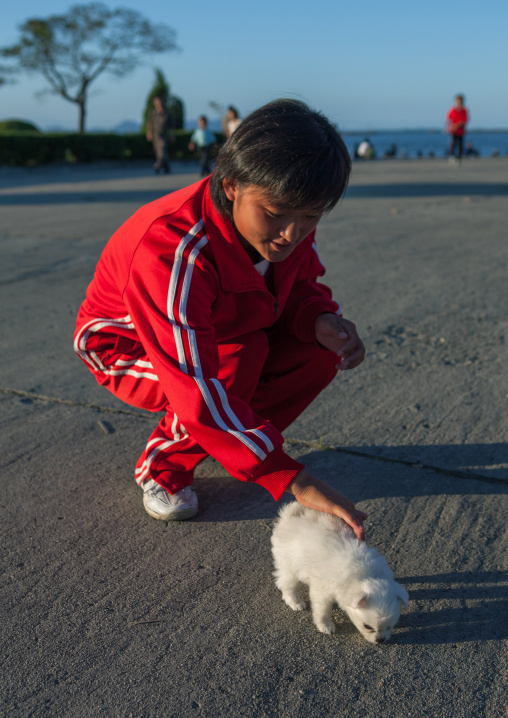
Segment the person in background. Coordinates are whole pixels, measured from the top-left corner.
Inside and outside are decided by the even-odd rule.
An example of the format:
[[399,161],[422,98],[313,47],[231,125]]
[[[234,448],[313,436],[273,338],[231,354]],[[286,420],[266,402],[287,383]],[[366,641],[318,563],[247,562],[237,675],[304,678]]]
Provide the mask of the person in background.
[[393,142],[390,147],[386,150],[383,156],[385,158],[395,158],[397,154],[397,145]]
[[464,152],[465,156],[471,156],[476,157],[480,156],[480,152],[475,148],[474,147],[472,142],[468,142],[466,145],[465,151]]
[[222,126],[223,124],[223,131],[227,139],[231,136],[241,122],[237,109],[233,106],[229,106],[226,114],[223,119]]
[[205,115],[201,115],[198,119],[198,127],[193,133],[189,145],[189,150],[193,151],[196,147],[198,150],[200,161],[201,176],[204,177],[211,173],[210,162],[210,150],[216,141],[216,137],[208,128],[208,120]]
[[375,151],[373,146],[367,137],[358,147],[357,152],[359,158],[364,160],[371,159],[375,159],[376,156]]
[[465,128],[469,118],[468,112],[464,105],[465,97],[461,94],[457,94],[455,98],[455,104],[450,110],[447,115],[448,131],[451,137],[450,150],[450,159],[455,163],[460,162],[463,154],[463,145],[465,133]]
[[166,174],[170,172],[170,168],[168,156],[168,144],[169,142],[168,133],[173,127],[173,118],[171,113],[166,107],[162,97],[156,95],[153,99],[153,106],[148,116],[146,134],[146,139],[153,144],[155,156],[154,170],[157,175],[161,170]]

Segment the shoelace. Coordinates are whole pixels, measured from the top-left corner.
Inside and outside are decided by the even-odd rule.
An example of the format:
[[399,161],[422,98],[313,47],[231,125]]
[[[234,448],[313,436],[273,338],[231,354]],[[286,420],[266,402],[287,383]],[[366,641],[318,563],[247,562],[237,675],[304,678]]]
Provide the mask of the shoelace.
[[[190,486],[188,486],[179,491],[176,497],[176,502],[183,500],[186,501],[190,500],[192,494],[192,490]],[[152,494],[156,495],[160,493],[164,493],[167,497],[171,504],[176,495],[171,495],[163,486],[158,485],[152,489]]]

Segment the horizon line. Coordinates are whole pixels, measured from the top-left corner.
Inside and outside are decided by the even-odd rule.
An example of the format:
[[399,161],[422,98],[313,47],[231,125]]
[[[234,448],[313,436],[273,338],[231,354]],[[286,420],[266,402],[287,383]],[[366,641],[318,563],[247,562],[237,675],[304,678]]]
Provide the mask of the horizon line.
[[[403,127],[399,128],[345,129],[338,127],[338,131],[342,134],[361,134],[370,135],[388,133],[402,133],[417,132],[448,135],[448,132],[442,128],[422,127]],[[113,131],[114,128],[128,122],[141,126],[141,122],[137,122],[133,120],[122,120],[111,127],[101,126],[97,125],[88,129],[85,133],[88,132],[93,133]],[[508,127],[504,128],[498,127],[491,128],[485,127],[474,127],[466,130],[466,134],[474,132],[479,133],[508,133]],[[75,133],[76,129],[55,125],[45,125],[45,129],[41,129],[44,132],[59,131],[71,133]],[[193,120],[186,120],[185,124],[193,123]],[[0,120],[1,123],[9,120]]]

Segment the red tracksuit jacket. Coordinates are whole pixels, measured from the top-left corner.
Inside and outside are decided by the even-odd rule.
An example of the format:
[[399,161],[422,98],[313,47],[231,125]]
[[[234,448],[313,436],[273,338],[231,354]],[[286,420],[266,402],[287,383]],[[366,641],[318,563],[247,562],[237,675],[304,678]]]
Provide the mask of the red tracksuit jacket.
[[138,368],[153,380],[159,380],[172,408],[189,434],[235,478],[259,482],[279,497],[303,466],[282,451],[283,437],[274,426],[255,414],[245,402],[227,393],[217,378],[219,366],[217,344],[274,325],[306,342],[315,341],[314,324],[317,314],[339,311],[329,289],[315,280],[325,272],[317,254],[313,232],[283,261],[272,265],[271,292],[240,244],[230,221],[219,214],[211,201],[208,178],[144,206],[120,227],[105,247],[78,315],[75,337],[75,350],[93,372],[100,384],[107,371],[86,344],[92,331],[132,339],[133,355],[142,344],[152,366]]

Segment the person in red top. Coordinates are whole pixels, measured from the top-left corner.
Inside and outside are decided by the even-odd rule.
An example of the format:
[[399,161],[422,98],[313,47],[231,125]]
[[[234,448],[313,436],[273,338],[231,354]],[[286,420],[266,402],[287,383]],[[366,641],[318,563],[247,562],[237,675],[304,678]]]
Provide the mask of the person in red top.
[[455,105],[450,110],[447,115],[448,131],[451,137],[450,152],[450,156],[460,161],[463,154],[463,144],[465,132],[465,128],[468,121],[468,112],[464,105],[465,98],[461,93],[455,96]]
[[346,189],[352,164],[340,135],[324,116],[295,100],[277,100],[255,111],[241,123],[220,151],[212,176],[142,207],[117,230],[104,249],[78,315],[74,341],[74,349],[100,383],[126,403],[153,412],[165,412],[137,463],[135,477],[142,489],[145,509],[152,517],[169,521],[190,518],[198,512],[197,497],[192,485],[195,467],[210,454],[234,477],[264,486],[277,501],[286,490],[304,505],[342,517],[363,540],[365,514],[284,452],[282,432],[334,378],[337,370],[349,370],[362,363],[365,351],[354,324],[344,319],[328,288],[317,280],[325,273],[317,252],[315,230],[322,216],[336,204]]

